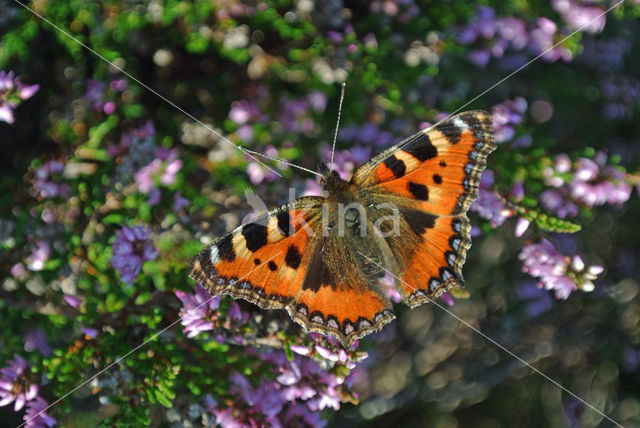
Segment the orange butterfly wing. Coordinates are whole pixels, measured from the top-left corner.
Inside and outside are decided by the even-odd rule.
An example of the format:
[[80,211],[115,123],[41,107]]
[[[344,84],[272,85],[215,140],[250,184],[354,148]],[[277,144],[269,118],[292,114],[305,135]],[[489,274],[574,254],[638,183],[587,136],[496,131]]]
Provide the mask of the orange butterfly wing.
[[322,249],[317,246],[323,242],[321,236],[321,208],[324,198],[309,197],[298,199],[289,204],[267,213],[260,221],[243,225],[212,243],[200,252],[191,264],[189,275],[207,289],[212,295],[225,294],[244,299],[266,309],[285,308],[294,321],[309,331],[335,335],[345,346],[350,346],[355,339],[377,330],[394,318],[389,302],[363,282],[346,284],[338,278],[333,278],[328,274],[321,257]]
[[469,111],[449,118],[436,126],[427,128],[377,156],[357,170],[351,181],[377,196],[406,205],[409,199],[413,208],[404,212],[405,219],[418,237],[419,246],[402,260],[403,270],[399,287],[407,303],[413,307],[421,304],[439,295],[453,287],[463,287],[462,267],[470,244],[470,224],[466,214],[473,201],[477,198],[480,176],[486,165],[486,158],[495,148],[491,114],[481,111]]
[[308,249],[313,243],[313,232],[310,228],[315,225],[323,199],[319,197],[301,198],[268,213],[254,222],[243,225],[213,242],[201,251],[191,264],[189,276],[206,288],[212,295],[225,294],[244,299],[266,309],[283,308],[294,302],[305,276],[309,254]]

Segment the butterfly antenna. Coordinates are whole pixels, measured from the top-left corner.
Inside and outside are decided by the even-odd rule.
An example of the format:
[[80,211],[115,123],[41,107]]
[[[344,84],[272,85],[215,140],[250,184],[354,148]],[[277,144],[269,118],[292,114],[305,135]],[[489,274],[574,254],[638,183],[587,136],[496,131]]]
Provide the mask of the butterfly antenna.
[[283,164],[308,172],[317,176],[322,177],[322,174],[295,164],[289,162],[282,159],[277,158],[269,156],[259,152],[248,149],[246,147],[242,147],[243,151],[247,152],[247,153],[255,155]]
[[330,168],[334,166],[334,159],[335,149],[340,122],[342,112],[343,100],[344,100],[346,83],[343,82],[341,86],[341,92],[339,104],[338,114],[336,126],[333,141],[331,155]]

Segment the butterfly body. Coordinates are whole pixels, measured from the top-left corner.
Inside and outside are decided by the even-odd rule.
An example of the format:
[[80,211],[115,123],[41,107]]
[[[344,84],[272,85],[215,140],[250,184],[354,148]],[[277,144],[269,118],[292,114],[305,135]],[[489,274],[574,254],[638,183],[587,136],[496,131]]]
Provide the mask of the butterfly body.
[[399,279],[395,284],[406,303],[414,307],[437,297],[452,287],[463,287],[462,268],[470,242],[470,225],[465,213],[476,197],[480,175],[486,164],[486,157],[495,148],[490,114],[479,111],[460,114],[418,133],[377,156],[358,169],[350,181],[342,180],[334,171],[326,171],[322,177],[323,196],[300,198],[280,207],[216,240],[202,251],[191,264],[190,276],[214,294],[226,294],[247,300],[267,309],[285,308],[292,318],[309,331],[335,335],[346,347],[358,338],[377,330],[394,318],[391,305],[379,283],[387,271]]

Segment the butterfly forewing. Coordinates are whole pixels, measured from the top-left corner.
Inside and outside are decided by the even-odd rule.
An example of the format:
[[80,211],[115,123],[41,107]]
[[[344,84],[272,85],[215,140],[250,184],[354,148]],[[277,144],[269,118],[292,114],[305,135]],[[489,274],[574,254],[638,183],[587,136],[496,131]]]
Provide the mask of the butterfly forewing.
[[462,268],[470,242],[470,224],[465,214],[477,196],[480,176],[485,167],[488,154],[495,149],[491,115],[482,111],[470,111],[452,117],[433,127],[425,129],[374,158],[356,171],[352,181],[379,200],[394,201],[400,208],[400,213],[406,225],[399,236],[391,236],[387,238],[400,267],[398,274],[402,280],[397,284],[407,303],[413,307],[439,295],[453,287],[463,287]]

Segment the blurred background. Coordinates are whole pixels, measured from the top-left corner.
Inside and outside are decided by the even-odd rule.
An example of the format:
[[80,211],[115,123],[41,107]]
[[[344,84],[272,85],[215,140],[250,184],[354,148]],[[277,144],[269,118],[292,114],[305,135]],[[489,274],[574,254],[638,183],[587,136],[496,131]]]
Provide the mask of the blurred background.
[[[0,292],[0,416],[14,425],[41,426],[283,426],[566,427],[640,426],[640,311],[638,274],[640,163],[638,105],[640,97],[640,5],[637,1],[525,0],[516,2],[275,0],[271,1],[73,0],[68,2],[0,0],[0,265],[2,274]],[[271,208],[288,200],[290,187],[299,195],[320,192],[315,176],[265,160],[280,176],[234,147],[232,143],[315,170],[320,162],[328,162],[342,81],[347,84],[336,155],[337,170],[346,179],[374,154],[461,108],[492,111],[498,148],[490,157],[477,201],[470,211],[474,239],[464,269],[468,298],[445,295],[438,303],[597,409],[591,408],[431,303],[409,310],[389,288],[398,320],[346,351],[334,339],[304,334],[282,311],[262,311],[247,303],[219,297],[198,308],[210,296],[185,276],[190,261],[206,243],[237,226],[252,209],[244,191],[249,188]],[[37,413],[148,339],[145,346],[44,413]],[[154,333],[173,323],[179,323],[156,339]]]

